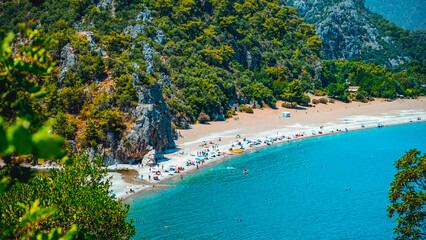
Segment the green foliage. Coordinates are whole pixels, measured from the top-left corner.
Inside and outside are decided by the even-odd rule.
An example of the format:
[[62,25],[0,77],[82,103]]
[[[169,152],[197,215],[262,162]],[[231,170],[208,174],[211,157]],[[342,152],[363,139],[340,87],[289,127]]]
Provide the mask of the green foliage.
[[[76,238],[77,232],[77,227],[74,223],[70,228],[69,231],[65,233],[63,228],[59,228],[55,227],[48,230],[50,231],[40,231],[38,228],[36,232],[35,230],[39,224],[43,224],[46,220],[57,212],[57,208],[51,207],[47,208],[39,206],[40,202],[37,198],[29,207],[20,202],[16,202],[16,207],[24,210],[24,213],[16,227],[5,227],[4,224],[1,230],[0,228],[0,236],[3,239],[20,239],[18,238],[36,240],[36,239],[57,240],[71,240]],[[8,186],[10,180],[6,177],[0,178],[0,196],[3,196],[5,194],[5,190]]]
[[209,120],[210,122],[210,117],[206,114],[203,112],[201,112],[198,117],[198,122],[202,124],[204,124],[208,122]]
[[109,133],[117,134],[122,132],[125,128],[125,125],[123,125],[124,120],[122,114],[111,109],[100,111],[97,116],[99,119],[99,126],[101,133],[100,137],[104,142],[106,139],[106,135]]
[[408,152],[394,164],[399,172],[395,176],[395,180],[391,183],[391,187],[389,190],[389,199],[391,204],[388,207],[388,216],[391,218],[397,215],[397,226],[393,231],[399,235],[395,239],[423,239],[426,235],[426,225],[424,224],[426,220],[426,213],[423,211],[426,204],[426,153],[422,157],[420,151],[413,149]]
[[276,100],[272,93],[272,91],[268,88],[264,86],[260,83],[252,85],[250,85],[244,86],[246,87],[241,88],[241,91],[245,97],[249,100],[255,100],[259,102],[263,101],[270,106],[274,106],[276,102]]
[[294,105],[291,103],[287,102],[283,102],[281,106],[285,108],[293,108],[297,106],[295,105]]
[[[0,156],[6,165],[0,172],[0,235],[2,239],[72,239],[76,238],[85,239],[89,238],[98,239],[128,239],[134,235],[134,229],[131,222],[125,221],[128,211],[128,206],[113,200],[109,193],[109,180],[105,181],[106,169],[102,169],[102,160],[98,158],[90,161],[85,155],[74,156],[72,159],[75,163],[60,169],[53,169],[49,175],[43,174],[36,176],[27,169],[19,166],[19,157],[26,159],[31,155],[35,161],[39,158],[50,159],[61,159],[65,153],[62,149],[64,140],[60,137],[52,134],[51,127],[47,125],[40,127],[32,125],[30,121],[19,118],[11,119],[7,127],[4,121],[0,116]],[[32,38],[34,32],[24,30],[25,36],[30,36],[33,40],[30,47],[26,47],[16,55],[12,57],[10,45],[13,39],[13,35],[6,36],[0,31],[0,55],[1,83],[12,82],[16,85],[5,84],[5,92],[11,92],[10,86],[19,86],[21,91],[25,91],[27,97],[37,97],[45,94],[36,81],[30,81],[40,74],[47,74],[50,70],[46,61],[46,52],[42,45],[36,45],[44,42],[44,40]],[[61,129],[67,121],[65,115],[60,112],[55,120],[56,129],[67,135],[67,129]],[[8,106],[12,102],[3,102],[4,106]],[[27,119],[34,118],[30,114],[26,114]],[[69,163],[66,156],[63,161]],[[15,100],[16,101],[19,106],[20,100]]]
[[96,146],[99,139],[99,135],[98,124],[90,119],[87,122],[86,127],[84,133],[84,140],[90,144],[92,146]]
[[[102,158],[97,158],[90,160],[84,153],[70,157],[72,164],[60,169],[52,169],[50,173],[30,178],[28,182],[18,182],[11,186],[7,192],[0,195],[0,209],[2,216],[0,223],[4,228],[13,228],[18,225],[25,226],[29,222],[34,222],[38,218],[42,218],[43,222],[34,226],[37,231],[46,231],[57,228],[77,230],[70,226],[77,225],[78,239],[128,239],[134,235],[134,228],[131,221],[127,222],[126,217],[129,210],[129,206],[113,199],[109,189],[110,181],[105,179],[107,170],[102,168]],[[36,208],[39,202],[43,206],[38,212],[26,211],[21,206],[32,204]],[[56,206],[52,209],[44,209],[49,206]],[[31,217],[24,218],[30,213]],[[24,215],[21,222],[19,217]]]
[[83,80],[83,83],[93,81],[100,77],[104,73],[105,69],[105,65],[101,56],[92,54],[88,54],[86,55],[82,55],[79,60],[78,68],[77,70],[79,78]]
[[136,99],[137,101],[136,90],[132,83],[132,79],[128,76],[127,75],[123,75],[119,77],[114,79],[115,87],[115,91],[116,91],[114,96],[115,100],[120,108],[122,108],[134,106],[137,104]]
[[233,49],[229,46],[221,46],[221,48],[219,49],[204,49],[203,52],[206,60],[212,64],[214,65],[218,65],[219,66],[223,64],[227,66],[232,57],[235,53]]
[[365,101],[371,97],[379,97],[393,99],[397,97],[397,94],[405,96],[416,96],[425,90],[421,86],[425,71],[423,66],[417,62],[414,62],[409,65],[407,71],[392,73],[380,66],[372,64],[367,64],[363,62],[343,61],[340,60],[336,61],[332,60],[330,61],[324,61],[323,68],[320,75],[322,87],[326,89],[328,95],[334,97],[347,100],[348,96],[347,89],[349,85],[354,86],[359,86],[360,95],[356,98],[360,101]]
[[108,50],[112,52],[113,53],[119,54],[120,53],[128,47],[130,41],[130,37],[127,36],[123,34],[119,34],[115,32],[112,32],[107,35],[102,36],[101,40],[107,47],[108,45]]
[[328,96],[334,97],[338,97],[344,95],[346,90],[343,84],[335,83],[331,83],[331,84],[327,86],[327,92]]
[[304,95],[301,85],[301,83],[297,80],[292,80],[294,81],[290,82],[286,88],[281,96],[283,100],[291,102],[295,102],[301,105],[305,105],[309,104],[310,100],[309,96]]
[[426,31],[415,31],[411,32],[400,27],[389,21],[379,14],[370,12],[368,16],[371,23],[378,28],[380,32],[384,35],[383,37],[389,36],[393,42],[391,46],[387,46],[380,52],[375,51],[367,52],[363,58],[365,59],[369,59],[373,58],[375,63],[383,63],[383,57],[397,59],[402,53],[395,50],[399,48],[413,60],[425,61],[426,57],[426,42],[423,37]]
[[[2,93],[0,96],[0,114],[6,118],[6,121],[12,121],[17,117],[26,118],[34,124],[40,125],[44,119],[40,104],[37,100],[45,95],[45,92],[37,82],[37,79],[43,74],[49,73],[52,69],[48,56],[44,48],[53,42],[51,39],[43,39],[37,38],[37,32],[32,32],[25,28],[21,27],[21,34],[24,39],[28,39],[31,43],[27,45],[19,47],[16,52],[12,51],[11,45],[14,38],[14,33],[6,33],[0,29],[0,88]],[[35,116],[30,119],[29,116]],[[33,77],[28,80],[31,75]]]
[[68,121],[67,117],[63,112],[59,112],[56,116],[55,120],[53,124],[53,128],[56,134],[60,135],[66,139],[74,139],[76,131],[77,131],[77,125],[75,121]]
[[243,107],[242,106],[241,111],[244,112],[252,114],[253,113],[253,109],[250,107]]
[[[50,133],[50,126],[46,125],[38,129],[41,125],[40,121],[35,121],[36,115],[32,108],[28,109],[25,103],[41,97],[45,95],[45,91],[39,86],[35,78],[50,72],[52,68],[44,47],[51,43],[51,40],[45,40],[36,37],[37,33],[22,27],[21,34],[25,37],[32,40],[31,44],[22,47],[13,56],[11,46],[14,36],[12,33],[6,34],[0,30],[0,82],[3,94],[2,95],[1,109],[7,112],[0,111],[1,116],[5,114],[10,123],[8,128],[4,125],[4,121],[0,119],[0,139],[2,147],[0,147],[0,157],[6,158],[6,163],[9,163],[11,154],[25,155],[32,154],[36,158],[47,158],[51,159],[63,157],[64,153],[61,149],[63,142],[61,138]],[[14,115],[7,115],[11,109],[15,109]],[[15,97],[18,92],[23,96],[21,99]]]

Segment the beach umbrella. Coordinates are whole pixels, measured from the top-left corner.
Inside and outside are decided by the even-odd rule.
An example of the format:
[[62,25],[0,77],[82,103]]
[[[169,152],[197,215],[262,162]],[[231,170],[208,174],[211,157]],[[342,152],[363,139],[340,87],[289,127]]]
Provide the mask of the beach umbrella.
[[202,160],[199,158],[195,158],[195,160]]
[[133,188],[133,186],[126,186],[129,188]]
[[174,165],[170,165],[169,168],[174,168],[175,166]]
[[205,143],[208,141],[204,140],[205,141],[201,141]]

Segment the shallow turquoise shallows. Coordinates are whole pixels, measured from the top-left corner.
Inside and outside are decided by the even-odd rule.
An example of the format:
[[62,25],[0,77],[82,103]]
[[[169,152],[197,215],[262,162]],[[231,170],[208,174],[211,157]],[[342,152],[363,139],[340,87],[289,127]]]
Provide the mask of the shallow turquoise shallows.
[[[375,239],[392,239],[395,219],[387,219],[388,191],[396,170],[393,164],[411,148],[416,148],[424,153],[426,149],[426,122],[413,124],[387,127],[313,138],[263,149],[256,153],[249,153],[206,168],[194,174],[185,176],[184,180],[170,183],[175,186],[163,190],[135,197],[131,205],[130,218],[140,220],[135,224],[137,232],[135,239]],[[242,169],[247,169],[248,173],[244,174]]]

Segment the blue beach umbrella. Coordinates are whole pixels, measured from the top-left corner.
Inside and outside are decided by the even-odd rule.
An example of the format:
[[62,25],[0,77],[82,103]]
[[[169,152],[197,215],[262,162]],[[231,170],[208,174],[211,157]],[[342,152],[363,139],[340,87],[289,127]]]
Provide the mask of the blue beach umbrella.
[[195,158],[195,160],[202,160],[199,158]]

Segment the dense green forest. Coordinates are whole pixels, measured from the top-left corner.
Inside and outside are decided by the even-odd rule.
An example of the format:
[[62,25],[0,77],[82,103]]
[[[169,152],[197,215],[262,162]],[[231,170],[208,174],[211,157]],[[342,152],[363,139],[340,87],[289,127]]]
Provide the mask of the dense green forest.
[[[414,97],[425,93],[424,39],[419,39],[415,45],[416,33],[410,33],[387,22],[378,15],[370,19],[391,37],[394,42],[410,52],[414,61],[394,69],[387,69],[370,63],[364,63],[362,58],[355,61],[321,61],[321,43],[312,25],[307,24],[298,15],[297,8],[284,6],[282,2],[273,0],[227,1],[166,0],[156,1],[139,0],[113,1],[76,0],[62,1],[45,0],[36,5],[26,1],[6,2],[0,6],[0,27],[6,31],[18,32],[18,23],[25,23],[29,28],[37,29],[41,37],[51,37],[56,41],[47,48],[55,67],[49,75],[37,78],[38,82],[49,91],[41,101],[28,99],[17,90],[13,95],[1,96],[2,102],[8,98],[26,99],[27,109],[38,114],[34,121],[42,123],[54,115],[55,132],[71,140],[76,140],[80,147],[89,147],[106,140],[109,133],[113,133],[116,138],[122,137],[135,120],[131,113],[137,104],[140,93],[154,84],[161,83],[164,88],[164,98],[173,114],[173,123],[176,128],[185,127],[187,122],[195,122],[206,115],[203,119],[218,120],[231,116],[230,105],[235,104],[244,104],[256,101],[262,106],[274,107],[277,99],[308,106],[311,101],[305,92],[327,92],[330,96],[345,101],[365,101],[374,97],[396,98],[397,96]],[[0,112],[9,122],[15,118],[14,107],[0,104]],[[361,87],[357,97],[352,95],[347,90],[350,85]],[[15,45],[18,49],[26,43],[18,40]],[[367,51],[365,57],[366,62],[372,58]],[[386,49],[381,53],[374,56],[386,56]]]
[[[5,3],[2,8],[1,24],[6,31],[16,31],[16,24],[22,22],[39,31],[41,36],[51,36],[56,42],[48,48],[53,61],[59,64],[62,50],[67,44],[71,44],[78,63],[72,66],[65,76],[61,79],[58,66],[50,75],[39,79],[40,83],[49,91],[42,104],[34,101],[31,108],[39,110],[41,116],[57,115],[57,132],[69,139],[77,138],[92,145],[106,137],[106,133],[112,131],[119,135],[126,129],[122,122],[131,121],[128,116],[129,109],[136,105],[137,99],[135,84],[131,84],[136,73],[140,85],[146,88],[162,79],[161,74],[166,74],[172,83],[164,92],[166,100],[177,119],[175,124],[179,125],[180,118],[194,123],[202,112],[214,119],[222,113],[226,115],[230,101],[240,102],[239,97],[248,102],[252,100],[274,107],[278,98],[306,105],[310,101],[301,91],[314,88],[315,70],[321,44],[312,26],[306,24],[298,17],[296,8],[281,7],[278,1],[213,1],[209,2],[183,1],[176,2],[168,1],[135,1],[119,2],[115,5],[113,15],[110,8],[96,7],[94,1],[71,1],[67,2],[47,1],[37,7],[26,1]],[[101,53],[94,51],[83,32],[92,32],[94,42],[102,49]],[[137,20],[137,15],[147,8],[151,10],[152,20]],[[127,28],[138,24],[143,25],[143,31],[132,36]],[[142,51],[152,45],[153,53],[150,60]],[[164,33],[166,40],[162,42],[154,40],[160,31]],[[115,92],[105,91],[101,84],[113,85]],[[2,113],[11,113],[13,109],[2,109]],[[86,130],[80,134],[75,133],[82,127]],[[291,93],[292,89],[299,89],[295,95]],[[303,87],[292,88],[289,83]],[[81,23],[76,31],[75,23]]]

